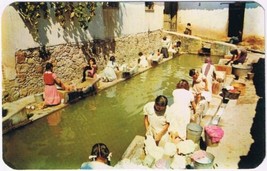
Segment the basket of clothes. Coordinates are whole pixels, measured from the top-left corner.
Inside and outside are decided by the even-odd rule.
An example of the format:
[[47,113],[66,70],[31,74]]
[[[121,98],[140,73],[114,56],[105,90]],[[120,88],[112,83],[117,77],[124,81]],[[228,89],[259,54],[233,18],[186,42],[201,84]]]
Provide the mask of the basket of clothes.
[[204,127],[205,133],[205,139],[206,145],[211,147],[218,146],[218,145],[224,134],[224,132],[221,127],[214,125],[209,125]]
[[233,100],[238,99],[241,94],[241,91],[231,86],[230,87],[232,88],[223,88],[222,91],[222,95],[224,99],[227,98],[227,99],[231,99]]

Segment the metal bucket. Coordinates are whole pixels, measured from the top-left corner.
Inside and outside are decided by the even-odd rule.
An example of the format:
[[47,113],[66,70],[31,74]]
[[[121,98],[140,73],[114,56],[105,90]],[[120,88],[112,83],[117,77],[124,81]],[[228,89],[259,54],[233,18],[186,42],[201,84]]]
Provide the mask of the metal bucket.
[[252,69],[252,67],[251,66],[241,65],[232,65],[232,74],[238,77],[245,77],[247,76],[247,72],[248,74]]
[[200,141],[201,136],[203,129],[201,126],[195,123],[189,123],[187,126],[186,134],[186,138],[191,140],[195,143],[199,143]]
[[213,167],[214,158],[215,158],[213,154],[206,152],[206,156],[205,157],[200,159],[194,160],[194,168],[197,169],[212,169]]

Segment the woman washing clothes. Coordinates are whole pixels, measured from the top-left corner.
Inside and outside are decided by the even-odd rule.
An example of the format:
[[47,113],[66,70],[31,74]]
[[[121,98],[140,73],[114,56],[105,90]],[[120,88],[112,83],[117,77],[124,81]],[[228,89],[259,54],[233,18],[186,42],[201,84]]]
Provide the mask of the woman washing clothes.
[[236,48],[238,49],[234,49],[229,52],[233,55],[232,56],[231,60],[229,60],[229,61],[224,64],[227,65],[230,63],[231,63],[236,65],[240,63],[241,64],[242,64],[246,61],[247,55],[247,50],[244,48]]
[[44,85],[45,83],[44,94],[44,104],[43,108],[50,106],[52,106],[60,104],[61,100],[59,93],[57,90],[57,89],[56,85],[60,86],[63,90],[68,89],[62,82],[60,79],[58,79],[56,75],[53,71],[53,67],[52,63],[47,63],[45,67],[45,71],[43,75]]
[[145,116],[144,119],[144,123],[146,131],[146,136],[151,136],[153,137],[155,141],[157,146],[160,144],[164,144],[166,142],[167,138],[166,134],[168,130],[170,121],[168,119],[170,114],[168,104],[168,98],[162,95],[158,95],[154,102],[149,102],[144,106],[143,111]]
[[212,93],[212,88],[213,80],[216,80],[216,71],[215,67],[212,63],[212,61],[210,57],[206,57],[208,58],[205,58],[205,62],[202,66],[201,69],[201,73],[204,74],[207,79],[209,92]]
[[138,62],[138,66],[143,67],[141,68],[145,68],[149,66],[149,64],[147,60],[147,57],[141,52],[138,53],[139,57]]
[[86,77],[92,78],[96,79],[94,78],[97,78],[97,69],[96,60],[93,58],[89,58],[89,61],[87,66],[85,68],[84,66],[83,73],[83,77],[81,82],[84,82],[86,79]]
[[189,72],[189,76],[192,77],[193,81],[192,86],[193,93],[195,94],[195,99],[196,106],[200,101],[203,96],[207,102],[210,102],[211,100],[211,93],[209,91],[207,78],[205,76],[194,69],[191,69]]
[[117,63],[116,62],[115,56],[111,56],[109,61],[108,61],[107,65],[104,70],[103,73],[104,71],[103,76],[103,78],[102,78],[104,82],[110,82],[116,79],[117,79],[116,71],[117,72],[119,72],[119,68]]
[[172,93],[174,102],[170,107],[170,112],[172,113],[170,121],[170,126],[168,131],[170,135],[172,141],[175,142],[178,140],[185,140],[186,138],[186,128],[188,123],[189,125],[191,118],[191,111],[192,109],[194,114],[196,110],[196,106],[193,93],[189,90],[190,88],[188,81],[187,81],[183,79],[177,83],[176,88]]

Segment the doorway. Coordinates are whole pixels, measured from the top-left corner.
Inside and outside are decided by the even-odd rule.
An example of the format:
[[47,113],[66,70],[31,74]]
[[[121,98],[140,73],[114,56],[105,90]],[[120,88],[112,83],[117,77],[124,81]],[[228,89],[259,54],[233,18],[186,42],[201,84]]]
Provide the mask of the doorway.
[[241,2],[235,2],[237,3],[233,3],[229,4],[229,18],[228,33],[228,37],[237,36],[239,35],[239,31],[241,31],[240,41],[242,41],[242,37],[243,29],[244,19],[245,3]]
[[163,27],[165,30],[172,31],[177,31],[177,14],[178,6],[178,2],[164,2],[164,23]]

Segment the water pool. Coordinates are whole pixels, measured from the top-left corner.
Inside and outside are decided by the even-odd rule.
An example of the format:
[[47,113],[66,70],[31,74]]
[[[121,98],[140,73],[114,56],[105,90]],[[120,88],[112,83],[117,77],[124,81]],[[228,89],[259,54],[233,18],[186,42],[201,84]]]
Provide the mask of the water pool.
[[[189,69],[194,68],[200,68],[204,60],[203,56],[183,54],[143,73],[100,92],[95,96],[88,97],[65,108],[49,115],[21,128],[3,135],[3,161],[10,167],[16,169],[79,169],[81,164],[87,160],[93,144],[100,142],[106,143],[113,155],[111,163],[114,165],[118,162],[126,149],[136,135],[145,135],[142,111],[145,104],[150,101],[154,101],[156,96],[162,94],[168,97],[170,105],[173,101],[171,93],[180,79],[186,79],[191,83],[191,79],[188,74]],[[211,58],[215,64],[219,61],[219,57],[214,57]]]

